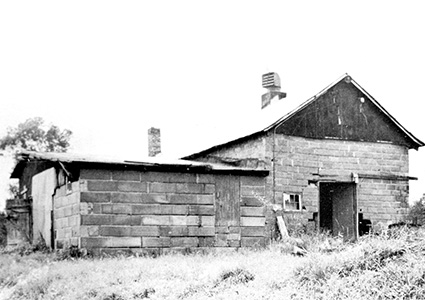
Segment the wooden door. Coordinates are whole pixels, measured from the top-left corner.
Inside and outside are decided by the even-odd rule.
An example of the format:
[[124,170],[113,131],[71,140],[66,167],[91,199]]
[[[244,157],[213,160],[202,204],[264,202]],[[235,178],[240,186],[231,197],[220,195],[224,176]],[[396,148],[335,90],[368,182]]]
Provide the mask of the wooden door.
[[240,232],[240,178],[238,177],[228,175],[228,176],[216,176],[216,186],[215,209],[215,246],[222,247],[240,247],[240,239],[241,241]]
[[215,213],[215,222],[216,226],[239,226],[240,222],[240,205],[239,200],[240,198],[239,177],[231,176],[216,176],[216,190]]
[[333,183],[320,183],[320,207],[319,212],[320,228],[326,230],[330,230],[333,235],[342,235],[345,240],[349,240],[356,239],[358,234],[357,225],[357,206],[356,187],[354,183],[335,182]]

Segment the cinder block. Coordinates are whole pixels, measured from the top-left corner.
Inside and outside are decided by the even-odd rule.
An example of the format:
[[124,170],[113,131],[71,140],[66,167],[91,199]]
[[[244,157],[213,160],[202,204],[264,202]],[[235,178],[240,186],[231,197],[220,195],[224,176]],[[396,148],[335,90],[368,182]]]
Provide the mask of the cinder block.
[[227,239],[230,240],[239,240],[241,239],[241,235],[236,233],[232,233],[234,234],[228,234],[228,235]]
[[171,243],[171,238],[167,237],[142,237],[142,247],[151,248],[159,248],[170,247]]
[[169,182],[178,183],[196,183],[197,181],[197,175],[192,173],[169,173],[169,174],[168,178]]
[[111,215],[111,223],[104,225],[110,225],[108,224],[115,225],[141,225],[141,218],[140,216],[128,215]]
[[265,235],[265,227],[263,226],[254,227],[256,226],[250,226],[252,227],[241,227],[241,233],[242,237],[264,237]]
[[116,248],[123,247],[141,247],[142,243],[141,242],[141,238],[139,237],[109,237],[108,239],[107,237],[106,247]]
[[265,226],[265,217],[241,217],[241,226],[246,226],[250,227],[252,226],[256,227],[261,226]]
[[116,236],[121,237],[130,236],[131,234],[131,227],[129,226],[101,226],[99,229],[99,235],[104,236]]
[[72,214],[72,206],[67,206],[65,207],[64,208],[64,213],[66,217],[71,216]]
[[216,226],[214,227],[215,229],[215,233],[218,234],[228,234],[230,231],[228,226]]
[[214,194],[215,192],[215,185],[213,184],[205,184],[204,187],[204,193],[207,194]]
[[108,239],[109,238],[101,237],[81,237],[81,247],[84,248],[90,249],[93,248],[98,248],[107,247]]
[[78,226],[79,224],[79,217],[78,215],[74,215],[70,217],[69,216],[69,220],[68,222],[70,226]]
[[137,215],[144,215],[161,214],[161,205],[143,204],[137,205],[131,205],[130,209],[131,209],[132,214]]
[[241,206],[257,207],[261,207],[264,206],[263,202],[262,202],[260,197],[250,197],[245,196],[241,197]]
[[213,226],[203,227],[192,226],[188,226],[187,228],[188,230],[187,235],[190,236],[215,236],[215,229]]
[[195,237],[172,237],[171,240],[171,247],[198,247],[199,245],[199,239]]
[[198,202],[198,200],[197,195],[184,195],[172,194],[168,194],[167,197],[168,202],[172,204],[197,204]]
[[215,238],[213,237],[199,237],[199,247],[214,247],[215,242]]
[[74,204],[71,207],[71,215],[75,215],[79,214],[80,210],[80,204],[78,203]]
[[153,183],[149,183],[149,192],[152,193],[173,193],[177,192],[177,188],[176,183],[172,183],[154,182]]
[[82,192],[80,197],[80,201],[83,202],[103,203],[106,203],[111,201],[111,194],[109,193],[100,193],[86,192]]
[[60,219],[65,217],[65,209],[66,208],[62,207],[55,210],[55,218]]
[[215,216],[201,216],[201,224],[203,227],[214,226],[215,226]]
[[191,215],[215,215],[214,205],[191,205],[189,206],[188,207],[188,214]]
[[242,237],[241,240],[241,247],[250,247],[259,248],[263,248],[266,246],[265,239],[264,237]]
[[229,241],[228,239],[228,246],[231,247],[237,247],[237,248],[241,246],[241,240],[239,239],[233,239],[235,240],[230,239]]
[[189,210],[188,205],[161,205],[160,212],[161,215],[187,215],[189,214]]
[[215,239],[214,246],[217,247],[227,247],[229,246],[227,236],[229,235],[225,234],[217,234],[215,235]]
[[104,180],[111,180],[111,172],[110,170],[94,169],[81,169],[80,172],[80,179],[85,179]]
[[140,182],[141,180],[140,172],[131,170],[113,170],[112,173],[112,180],[123,181],[135,181]]
[[168,236],[172,237],[179,236],[188,236],[188,227],[186,226],[160,226],[160,236]]
[[213,196],[215,195],[197,195],[197,204],[201,205],[204,204],[204,205],[209,204],[214,204],[215,197]]
[[147,194],[141,194],[141,202],[144,203],[157,203],[161,204],[164,203],[168,203],[170,202],[167,198],[165,194],[160,194],[151,193]]
[[204,193],[204,185],[200,184],[192,183],[177,183],[176,186],[176,191],[177,193],[190,194],[199,194]]
[[265,181],[264,177],[246,176],[241,176],[241,186],[255,186],[264,187],[265,183]]
[[240,210],[240,215],[243,216],[260,216],[258,217],[264,216],[264,207],[241,207]]
[[169,216],[151,215],[149,216],[140,216],[141,220],[141,225],[172,225]]
[[81,215],[81,225],[108,225],[112,224],[112,217],[114,216],[108,215]]
[[147,192],[147,183],[143,182],[138,182],[122,181],[118,181],[117,185],[117,189],[118,191],[127,192]]
[[88,191],[111,191],[109,192],[117,191],[118,186],[118,182],[116,181],[101,181],[87,180],[87,187]]
[[80,226],[80,236],[82,237],[86,237],[99,236],[99,226]]
[[197,174],[197,178],[196,182],[199,183],[211,183],[211,184],[215,183],[215,180],[214,175],[208,174]]
[[160,236],[160,230],[158,226],[131,226],[130,229],[131,233],[129,234],[132,236]]
[[101,213],[104,214],[112,214],[113,212],[113,208],[112,210],[113,204],[103,204],[99,205],[101,206]]
[[200,219],[199,219],[196,217],[190,216],[192,217],[186,216],[169,216],[170,224],[171,225],[181,226],[192,225],[196,225],[200,224]]
[[166,172],[141,172],[141,179],[139,179],[143,182],[169,182],[170,173]]

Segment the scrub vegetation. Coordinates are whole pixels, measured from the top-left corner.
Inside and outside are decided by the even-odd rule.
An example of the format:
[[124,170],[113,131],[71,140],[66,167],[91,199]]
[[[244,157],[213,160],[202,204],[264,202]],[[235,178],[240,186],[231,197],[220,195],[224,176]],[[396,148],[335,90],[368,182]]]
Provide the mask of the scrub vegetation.
[[[103,300],[152,299],[425,299],[425,228],[398,228],[375,235],[365,236],[355,243],[343,243],[340,239],[321,234],[293,238],[275,243],[265,250],[242,250],[235,252],[214,250],[208,254],[171,254],[158,257],[91,257],[75,258],[73,252],[51,253],[22,248],[12,251],[4,249],[0,257],[0,299],[99,299]],[[301,248],[303,252],[293,251]]]

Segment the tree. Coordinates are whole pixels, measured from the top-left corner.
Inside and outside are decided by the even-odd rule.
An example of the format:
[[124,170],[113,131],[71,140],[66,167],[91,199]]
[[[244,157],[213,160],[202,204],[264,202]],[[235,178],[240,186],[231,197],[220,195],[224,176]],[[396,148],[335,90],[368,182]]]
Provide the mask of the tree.
[[425,223],[425,193],[422,198],[414,203],[410,208],[408,219],[414,224],[420,225],[424,225]]
[[22,149],[31,151],[54,152],[66,152],[70,144],[69,141],[73,132],[67,129],[61,130],[56,125],[45,126],[43,118],[37,117],[28,119],[24,122],[19,124],[16,128],[8,128],[6,136],[0,139],[0,149],[13,149],[11,150]]
[[7,241],[6,240],[7,235],[6,228],[6,217],[5,213],[1,212],[0,213],[0,247],[5,246]]
[[[70,144],[69,141],[73,132],[67,129],[60,130],[59,127],[54,125],[46,126],[43,119],[39,117],[27,119],[25,122],[21,123],[15,128],[8,128],[6,136],[0,139],[0,149],[4,150],[7,149],[14,151],[19,150],[23,150],[47,152],[66,152]],[[13,197],[18,198],[19,190],[16,185],[10,183],[9,188],[10,193]]]

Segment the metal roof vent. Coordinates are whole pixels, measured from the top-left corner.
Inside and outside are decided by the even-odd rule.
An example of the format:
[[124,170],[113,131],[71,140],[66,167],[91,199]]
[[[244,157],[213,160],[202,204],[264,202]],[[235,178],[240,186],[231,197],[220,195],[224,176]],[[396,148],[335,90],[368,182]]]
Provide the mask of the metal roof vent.
[[280,78],[278,74],[274,72],[268,72],[270,73],[263,74],[262,77],[262,86],[268,90],[267,94],[262,95],[262,109],[266,107],[271,104],[271,100],[275,97],[276,97],[277,95],[279,100],[286,97],[286,93],[280,92],[281,86]]

